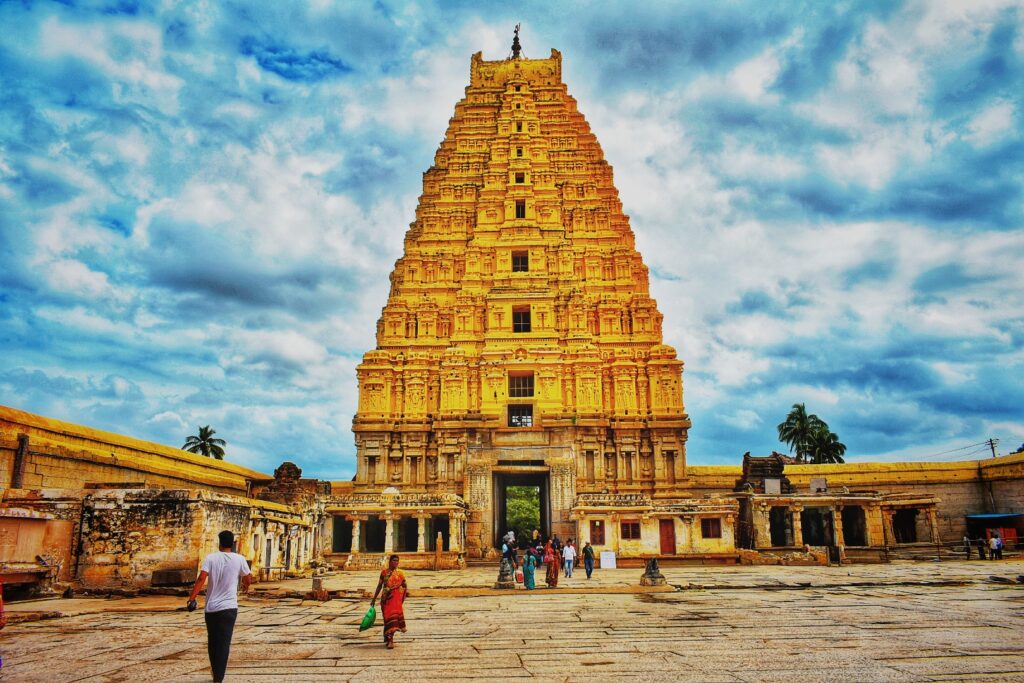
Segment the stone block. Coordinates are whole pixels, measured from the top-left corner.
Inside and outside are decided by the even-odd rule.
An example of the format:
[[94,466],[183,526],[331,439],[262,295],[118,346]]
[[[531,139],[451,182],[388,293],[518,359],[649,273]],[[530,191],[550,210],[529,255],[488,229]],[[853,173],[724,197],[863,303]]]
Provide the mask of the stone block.
[[197,575],[197,571],[194,567],[187,569],[170,569],[154,570],[152,574],[151,585],[155,587],[158,586],[176,586],[189,585],[195,582]]

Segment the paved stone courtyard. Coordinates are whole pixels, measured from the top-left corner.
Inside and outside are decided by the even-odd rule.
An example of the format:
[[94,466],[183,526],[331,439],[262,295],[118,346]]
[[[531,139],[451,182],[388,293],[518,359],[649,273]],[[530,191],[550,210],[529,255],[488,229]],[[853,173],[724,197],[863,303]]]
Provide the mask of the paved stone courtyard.
[[[877,681],[1024,680],[1024,586],[994,583],[989,575],[1014,578],[1024,573],[1024,562],[960,562],[824,567],[725,567],[665,568],[670,587],[659,593],[636,588],[639,569],[599,570],[589,583],[581,570],[557,590],[488,592],[493,571],[482,568],[458,572],[409,572],[411,596],[406,607],[409,633],[398,637],[396,650],[383,649],[379,627],[361,634],[355,628],[368,603],[355,592],[374,588],[372,572],[345,573],[329,577],[328,587],[354,594],[322,604],[289,598],[270,598],[265,590],[242,602],[228,673],[229,681],[326,681],[510,679],[573,681]],[[0,634],[4,681],[208,681],[203,615],[180,612],[181,599],[155,596],[120,600],[93,599],[51,600],[11,605],[15,618],[30,612],[61,612],[62,617],[12,624]]]

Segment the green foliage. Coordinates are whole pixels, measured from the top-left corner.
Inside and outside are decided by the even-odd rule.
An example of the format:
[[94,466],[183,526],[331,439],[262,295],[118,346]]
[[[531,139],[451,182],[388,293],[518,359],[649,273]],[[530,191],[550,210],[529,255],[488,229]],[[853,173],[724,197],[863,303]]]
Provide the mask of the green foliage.
[[814,414],[808,414],[804,403],[794,404],[785,421],[777,426],[780,441],[789,445],[790,451],[794,452],[798,461],[818,464],[825,463],[843,463],[846,446],[840,442],[837,435],[830,430],[826,422]]
[[536,486],[507,486],[506,491],[506,528],[501,530],[501,536],[510,529],[515,532],[517,543],[522,544],[530,539],[534,529],[540,529],[541,518],[540,503],[540,488]]
[[218,460],[223,460],[225,452],[223,448],[226,444],[225,440],[212,437],[216,432],[209,425],[199,428],[198,436],[189,436],[181,449],[194,453],[200,453],[207,457],[212,457]]

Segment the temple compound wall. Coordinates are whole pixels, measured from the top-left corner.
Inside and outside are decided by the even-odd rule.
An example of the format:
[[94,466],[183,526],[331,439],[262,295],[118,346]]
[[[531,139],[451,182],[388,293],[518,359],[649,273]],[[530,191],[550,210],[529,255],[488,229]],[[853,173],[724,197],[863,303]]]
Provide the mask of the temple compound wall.
[[329,485],[301,478],[297,467],[287,462],[272,476],[165,446],[42,417],[0,406],[0,576],[5,583],[73,586],[90,589],[131,588],[165,585],[184,585],[194,580],[203,556],[217,549],[216,533],[226,528],[236,533],[236,550],[247,558],[258,579],[308,571],[312,562],[322,559],[321,543],[324,520],[320,498]]

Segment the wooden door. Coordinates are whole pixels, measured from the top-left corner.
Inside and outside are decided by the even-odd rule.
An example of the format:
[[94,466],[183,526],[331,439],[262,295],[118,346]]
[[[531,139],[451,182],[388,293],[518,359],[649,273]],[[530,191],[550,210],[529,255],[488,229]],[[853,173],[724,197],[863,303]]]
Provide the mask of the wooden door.
[[662,555],[672,555],[676,554],[676,544],[674,519],[659,519],[660,535],[660,551]]

